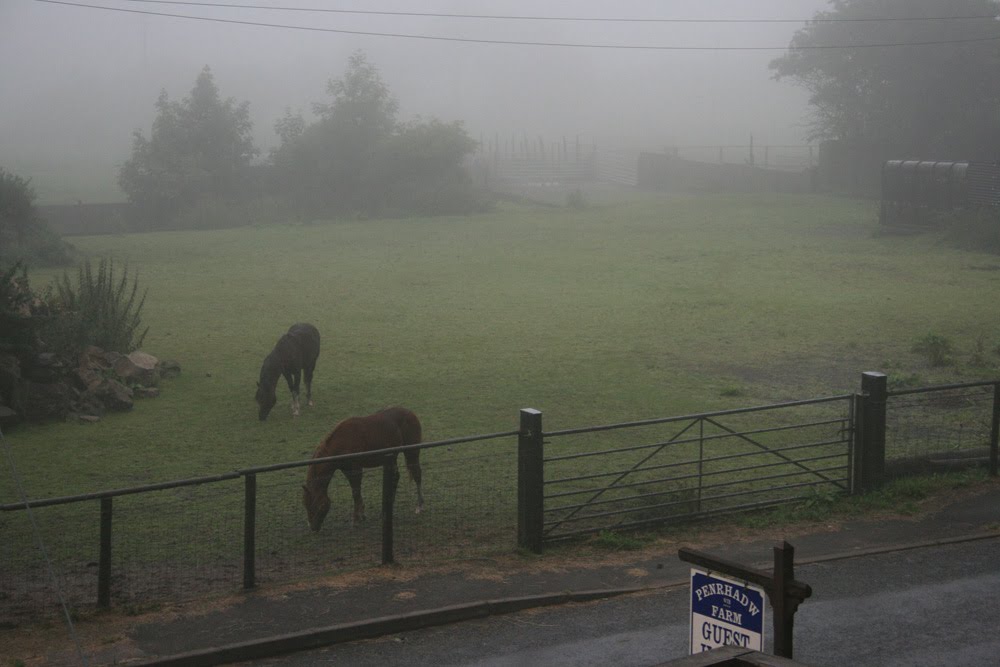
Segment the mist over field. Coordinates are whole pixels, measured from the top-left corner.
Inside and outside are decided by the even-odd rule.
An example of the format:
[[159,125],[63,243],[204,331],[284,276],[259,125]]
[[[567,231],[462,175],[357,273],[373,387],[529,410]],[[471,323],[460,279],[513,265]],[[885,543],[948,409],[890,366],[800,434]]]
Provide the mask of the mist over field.
[[[805,143],[806,92],[786,82],[774,82],[767,67],[804,23],[647,23],[476,19],[266,10],[117,1],[97,2],[118,12],[25,0],[6,0],[0,4],[0,58],[8,64],[0,73],[0,165],[31,178],[41,204],[124,199],[115,182],[116,168],[128,158],[133,130],[149,132],[161,88],[175,101],[187,95],[203,66],[210,65],[222,96],[249,102],[254,138],[263,159],[278,142],[272,126],[289,109],[310,118],[312,102],[327,101],[326,82],[343,74],[350,53],[362,49],[400,102],[400,116],[462,120],[473,139],[522,134],[554,140],[567,136],[608,148],[661,149],[667,145],[746,144],[752,134],[757,145]],[[697,19],[744,18],[807,19],[828,4],[821,0],[711,0],[683,3],[628,0],[619,3],[538,1],[493,3],[384,1],[380,2],[299,0],[284,7],[535,16]],[[717,47],[777,47],[758,51],[575,48],[459,42],[326,32],[322,29],[468,39],[602,45]],[[160,16],[153,13],[308,27],[318,30],[267,27]]]

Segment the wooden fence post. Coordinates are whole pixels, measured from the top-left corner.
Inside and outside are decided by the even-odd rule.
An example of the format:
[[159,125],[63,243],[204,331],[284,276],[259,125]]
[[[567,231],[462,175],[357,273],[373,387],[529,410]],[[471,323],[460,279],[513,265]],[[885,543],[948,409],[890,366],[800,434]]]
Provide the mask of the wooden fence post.
[[885,470],[886,404],[887,398],[887,376],[879,372],[864,372],[862,376],[860,422],[860,477],[859,484],[861,492],[867,492],[880,488],[884,482]]
[[106,609],[110,607],[111,589],[112,526],[113,499],[110,495],[100,499],[100,547],[98,569],[98,592],[97,607]]
[[394,504],[399,478],[396,455],[389,455],[383,464],[382,495],[382,565],[394,564],[394,531],[393,520]]
[[252,589],[255,585],[255,547],[256,491],[256,475],[251,473],[244,476],[245,485],[244,528],[243,577],[243,589]]
[[518,546],[537,554],[543,553],[544,488],[542,412],[532,409],[521,409],[520,414],[520,431],[518,437]]

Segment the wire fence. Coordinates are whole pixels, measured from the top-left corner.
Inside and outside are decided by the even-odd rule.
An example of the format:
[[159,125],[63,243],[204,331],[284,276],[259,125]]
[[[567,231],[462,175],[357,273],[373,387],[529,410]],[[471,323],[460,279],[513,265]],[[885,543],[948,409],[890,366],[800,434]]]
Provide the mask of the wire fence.
[[991,433],[994,416],[995,386],[989,382],[979,385],[921,389],[890,392],[887,399],[886,460],[925,458],[944,459],[987,454],[991,439]]
[[[291,582],[366,568],[383,562],[382,469],[366,469],[361,487],[368,518],[356,525],[352,520],[353,498],[345,477],[336,474],[330,485],[331,513],[318,533],[310,531],[302,501],[305,463],[257,472],[250,470],[176,487],[115,491],[73,499],[36,501],[31,508],[58,577],[53,584],[34,546],[28,513],[15,504],[0,513],[0,561],[0,623],[14,623],[26,616],[36,617],[59,611],[56,589],[61,590],[71,609],[80,610],[101,606],[101,567],[107,567],[107,604],[128,609],[234,591],[246,584],[249,561],[254,584]],[[428,563],[513,550],[516,545],[516,433],[490,435],[452,445],[427,444],[421,456],[425,510],[416,515],[416,489],[402,464],[393,517],[394,559],[412,563]],[[247,555],[247,495],[245,478],[252,473],[255,479],[252,555]],[[106,524],[107,545],[101,545]],[[106,504],[109,516],[101,516]]]
[[[541,412],[523,410],[520,430],[421,444],[425,511],[416,514],[417,492],[401,461],[391,527],[382,514],[383,477],[381,468],[366,469],[361,487],[368,520],[354,524],[352,491],[342,473],[334,476],[329,488],[332,509],[318,533],[309,529],[301,494],[308,461],[291,462],[194,479],[59,498],[23,501],[0,507],[0,625],[61,612],[60,595],[74,611],[112,605],[126,609],[237,591],[240,587],[310,580],[377,565],[386,559],[385,535],[391,535],[392,559],[408,563],[432,563],[508,552],[517,546],[583,534],[790,502],[817,493],[877,489],[886,460],[989,454],[991,470],[995,472],[1000,424],[1000,382],[987,382],[885,392],[885,375],[868,373],[882,384],[877,396],[867,393],[660,419],[549,432],[541,429]],[[538,425],[525,427],[528,412]]]

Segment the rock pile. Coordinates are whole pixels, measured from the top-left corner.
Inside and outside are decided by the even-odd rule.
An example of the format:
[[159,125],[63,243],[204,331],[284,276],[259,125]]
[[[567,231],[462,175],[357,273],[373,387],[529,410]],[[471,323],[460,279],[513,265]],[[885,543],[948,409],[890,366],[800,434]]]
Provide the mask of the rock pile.
[[23,421],[36,422],[58,419],[65,420],[97,421],[107,412],[131,411],[134,399],[158,397],[160,380],[180,375],[180,364],[172,361],[162,361],[147,353],[136,351],[126,355],[89,346],[75,364],[52,353],[38,353],[28,360],[9,354],[0,354],[0,425],[7,426]]

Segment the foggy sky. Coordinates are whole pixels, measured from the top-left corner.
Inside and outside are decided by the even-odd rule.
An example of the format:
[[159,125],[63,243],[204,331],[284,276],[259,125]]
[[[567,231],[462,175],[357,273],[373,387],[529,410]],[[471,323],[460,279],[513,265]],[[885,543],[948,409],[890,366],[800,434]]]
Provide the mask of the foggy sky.
[[[148,137],[156,98],[162,88],[176,101],[188,94],[202,66],[211,66],[222,96],[249,101],[256,142],[264,154],[278,142],[272,126],[288,107],[309,117],[312,102],[327,101],[326,80],[342,76],[350,52],[363,49],[398,99],[402,120],[417,116],[464,121],[472,138],[525,134],[550,140],[578,135],[602,147],[644,147],[654,151],[673,144],[746,144],[753,133],[756,145],[805,143],[806,95],[789,84],[771,81],[767,63],[782,51],[641,51],[456,43],[234,25],[55,5],[25,0],[0,0],[0,129],[0,166],[31,176],[43,202],[76,201],[73,172],[85,168],[87,180],[114,194],[115,166],[129,157],[132,130],[141,129]],[[609,44],[712,46],[785,46],[801,24],[633,24],[482,20],[328,14],[135,3],[118,0],[88,0],[87,4],[135,10],[364,31],[507,40]],[[604,16],[654,18],[808,18],[827,5],[825,0],[621,0],[612,3],[593,0],[473,0],[337,0],[241,0],[245,4],[353,9],[547,16]]]

